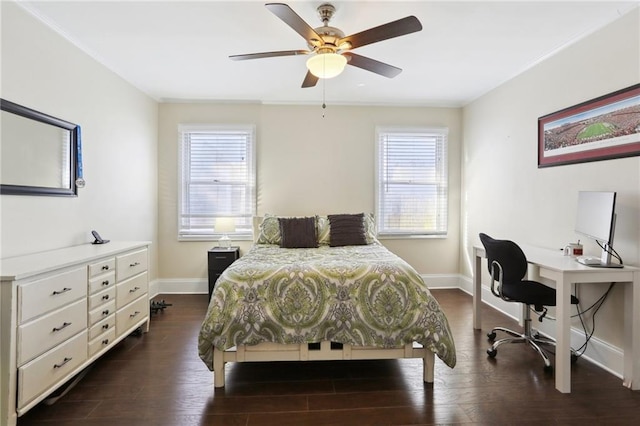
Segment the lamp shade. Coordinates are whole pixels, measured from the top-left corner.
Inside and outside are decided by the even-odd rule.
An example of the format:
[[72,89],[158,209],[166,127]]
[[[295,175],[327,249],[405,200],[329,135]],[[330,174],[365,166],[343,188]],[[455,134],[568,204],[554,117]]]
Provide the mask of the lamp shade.
[[224,234],[231,233],[235,233],[235,218],[225,217],[219,217],[221,218],[216,218],[214,232]]
[[342,55],[334,53],[320,53],[308,59],[306,64],[309,71],[315,76],[319,78],[332,78],[340,74],[344,69],[347,63],[347,59]]

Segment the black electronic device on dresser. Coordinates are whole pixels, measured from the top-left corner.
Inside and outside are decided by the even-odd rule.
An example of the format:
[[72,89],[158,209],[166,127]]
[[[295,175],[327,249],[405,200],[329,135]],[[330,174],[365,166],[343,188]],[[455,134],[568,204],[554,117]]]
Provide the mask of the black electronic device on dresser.
[[209,299],[211,297],[215,284],[220,275],[224,272],[224,270],[240,257],[240,250],[238,246],[233,246],[231,247],[213,247],[208,252],[208,287]]

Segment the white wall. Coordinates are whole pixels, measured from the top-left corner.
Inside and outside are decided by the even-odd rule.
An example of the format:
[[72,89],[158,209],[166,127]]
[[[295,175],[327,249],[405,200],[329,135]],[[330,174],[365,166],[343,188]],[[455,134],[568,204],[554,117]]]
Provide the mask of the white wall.
[[[640,157],[636,157],[537,169],[537,119],[542,116],[637,83],[640,79],[640,10],[636,10],[527,71],[465,107],[463,111],[463,181],[461,227],[462,231],[461,272],[470,278],[472,245],[479,243],[478,232],[485,232],[493,236],[550,248],[559,248],[579,237],[573,232],[578,190],[610,190],[618,192],[618,220],[615,247],[628,265],[640,265]],[[616,288],[597,316],[596,336],[616,347],[621,347],[623,325],[621,288]],[[605,290],[606,286],[582,286],[580,297],[584,307],[589,306]],[[587,254],[599,253],[594,243],[584,241]]]
[[[203,279],[207,277],[206,252],[215,242],[177,242],[177,184],[178,123],[248,123],[256,125],[257,135],[258,214],[300,215],[367,212],[374,212],[374,178],[375,126],[449,127],[449,171],[450,175],[449,232],[447,239],[383,240],[384,244],[402,257],[423,274],[458,274],[459,227],[460,149],[461,134],[460,109],[345,106],[328,105],[324,119],[320,106],[301,106],[238,104],[174,104],[160,104],[159,117],[159,147],[160,276],[169,279]],[[249,246],[249,242],[235,242],[244,252]]]
[[[2,40],[1,59],[1,97],[82,126],[85,188],[78,189],[78,198],[1,195],[0,256],[6,257],[58,248],[92,241],[90,231],[95,228],[107,239],[157,241],[157,103],[127,83],[12,2],[0,3]],[[152,279],[156,277],[157,249],[155,243],[152,249]]]

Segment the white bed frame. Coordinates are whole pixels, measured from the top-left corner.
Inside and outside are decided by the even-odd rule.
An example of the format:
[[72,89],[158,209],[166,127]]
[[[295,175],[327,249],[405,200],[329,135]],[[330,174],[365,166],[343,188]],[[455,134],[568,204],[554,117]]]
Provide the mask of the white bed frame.
[[220,388],[225,386],[225,363],[230,362],[292,361],[356,360],[390,359],[423,358],[423,381],[432,384],[434,380],[434,353],[416,343],[397,348],[382,348],[354,346],[345,344],[341,349],[331,348],[331,342],[323,341],[320,345],[320,349],[309,349],[308,343],[298,344],[288,344],[266,343],[251,346],[241,345],[223,352],[214,347],[213,361],[214,373],[214,387]]

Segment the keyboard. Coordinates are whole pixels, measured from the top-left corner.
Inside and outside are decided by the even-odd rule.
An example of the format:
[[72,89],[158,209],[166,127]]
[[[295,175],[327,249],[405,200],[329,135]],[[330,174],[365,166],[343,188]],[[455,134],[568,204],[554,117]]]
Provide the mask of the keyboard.
[[600,265],[601,263],[601,259],[596,257],[581,256],[576,258],[577,262],[588,266]]
[[592,267],[607,268],[623,268],[623,265],[615,263],[610,263],[606,264],[602,263],[600,258],[596,257],[581,256],[576,258],[576,261],[581,264]]

